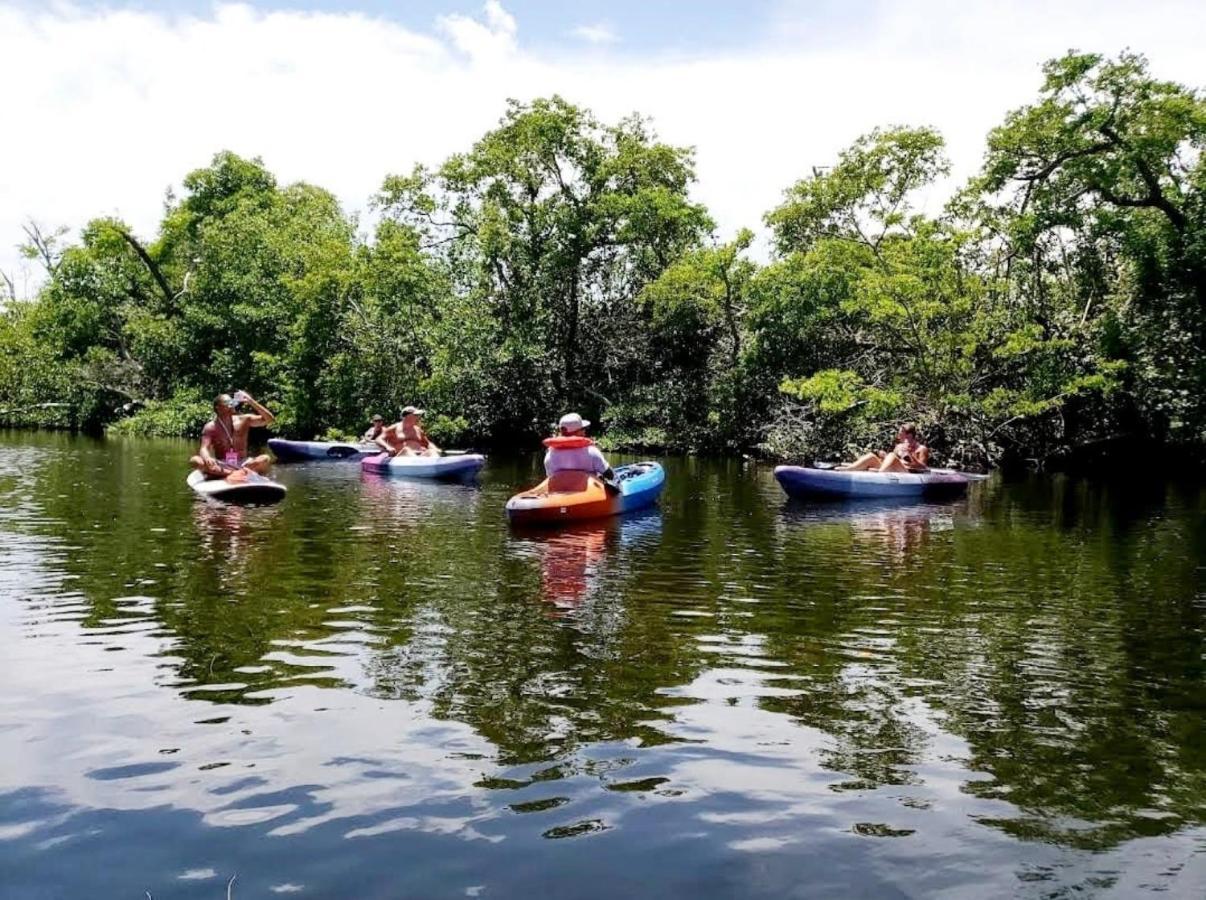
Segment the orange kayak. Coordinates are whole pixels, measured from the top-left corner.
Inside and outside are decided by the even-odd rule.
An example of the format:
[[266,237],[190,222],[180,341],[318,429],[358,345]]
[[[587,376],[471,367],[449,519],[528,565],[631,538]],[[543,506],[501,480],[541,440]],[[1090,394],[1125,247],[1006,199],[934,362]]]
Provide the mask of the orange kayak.
[[656,504],[665,482],[664,468],[658,463],[646,462],[616,468],[616,488],[610,489],[598,478],[585,472],[575,471],[559,472],[532,488],[514,496],[508,502],[506,508],[509,519],[516,524],[544,525],[600,518],[628,512]]

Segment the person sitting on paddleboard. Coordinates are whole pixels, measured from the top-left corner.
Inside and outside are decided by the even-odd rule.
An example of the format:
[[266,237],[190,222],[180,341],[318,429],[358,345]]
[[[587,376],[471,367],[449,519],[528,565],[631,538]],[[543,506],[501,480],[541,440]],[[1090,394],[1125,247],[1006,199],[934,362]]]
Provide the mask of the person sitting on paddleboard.
[[546,473],[550,477],[557,472],[569,470],[582,471],[602,478],[609,486],[613,486],[614,473],[608,462],[594,442],[586,436],[586,430],[591,424],[577,413],[570,413],[561,417],[558,424],[558,436],[543,441],[548,448],[544,461]]
[[379,414],[374,414],[371,418],[370,428],[362,435],[362,442],[375,443],[378,437],[385,429],[384,418]]
[[[274,422],[275,416],[246,392],[239,390],[232,396],[223,393],[214,400],[214,419],[205,425],[202,432],[199,453],[190,459],[190,466],[201,471],[210,479],[220,479],[240,471],[248,471],[263,475],[270,469],[272,460],[268,455],[247,457],[248,436],[252,428],[266,426]],[[245,403],[255,411],[250,414],[234,415],[240,403]]]
[[895,447],[889,453],[875,452],[865,454],[853,463],[837,466],[836,469],[842,471],[869,471],[919,473],[928,471],[929,448],[922,444],[919,439],[916,426],[910,422],[900,426]]
[[401,421],[387,428],[375,439],[375,443],[382,448],[391,456],[424,456],[437,457],[441,455],[441,450],[426,434],[421,425],[421,419],[426,411],[413,406],[403,408]]

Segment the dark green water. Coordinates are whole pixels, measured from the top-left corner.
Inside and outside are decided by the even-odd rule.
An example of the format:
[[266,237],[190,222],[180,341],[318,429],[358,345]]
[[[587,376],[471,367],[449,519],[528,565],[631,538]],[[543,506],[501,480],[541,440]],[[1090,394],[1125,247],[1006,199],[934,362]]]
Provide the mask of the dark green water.
[[536,480],[537,458],[491,462],[478,488],[364,479],[354,463],[279,467],[291,493],[280,507],[242,510],[197,502],[183,484],[185,443],[94,441],[50,435],[0,435],[0,896],[214,898],[232,897],[1079,897],[1206,894],[1206,495],[1198,487],[1160,483],[1107,485],[1048,478],[979,485],[968,499],[945,505],[801,506],[785,502],[767,467],[671,458],[661,512],[585,530],[538,535],[510,533],[501,510],[507,495]]

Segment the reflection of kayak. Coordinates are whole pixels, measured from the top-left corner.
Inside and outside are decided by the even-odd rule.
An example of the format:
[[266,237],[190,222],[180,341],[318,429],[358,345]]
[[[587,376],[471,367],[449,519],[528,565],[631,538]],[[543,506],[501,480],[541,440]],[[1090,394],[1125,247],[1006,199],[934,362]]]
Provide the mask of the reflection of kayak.
[[270,504],[278,502],[283,499],[286,493],[285,486],[266,477],[247,471],[244,480],[234,481],[223,479],[207,479],[202,472],[194,470],[188,475],[187,482],[194,492],[206,498],[236,504]]
[[965,491],[971,479],[965,474],[947,469],[932,469],[923,473],[885,473],[866,471],[842,471],[791,466],[777,466],[773,473],[786,493],[794,497],[814,496],[845,497],[913,497],[957,494]]
[[384,453],[364,458],[361,463],[362,471],[376,474],[425,479],[461,481],[473,478],[484,465],[485,457],[479,454],[464,454],[435,457],[401,455],[392,457]]
[[332,460],[360,459],[366,456],[380,452],[380,448],[374,444],[342,442],[297,441],[280,438],[273,438],[268,441],[268,445],[278,460],[285,462],[313,460]]
[[611,490],[598,478],[581,471],[560,471],[535,487],[511,498],[506,505],[507,515],[514,524],[547,524],[604,517],[646,508],[655,504],[664,486],[665,474],[661,465],[654,462],[644,462],[616,468],[615,473],[619,490]]

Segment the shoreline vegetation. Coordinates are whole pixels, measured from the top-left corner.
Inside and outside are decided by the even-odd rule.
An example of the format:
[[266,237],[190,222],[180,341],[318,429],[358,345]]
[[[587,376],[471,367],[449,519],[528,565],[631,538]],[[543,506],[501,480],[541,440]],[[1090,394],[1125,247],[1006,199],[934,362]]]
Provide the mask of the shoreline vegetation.
[[750,229],[722,241],[706,208],[692,199],[693,149],[664,144],[639,115],[608,124],[558,96],[509,104],[496,129],[437,166],[386,177],[373,201],[374,225],[366,235],[329,192],[305,183],[281,185],[260,161],[225,152],[184,178],[182,196],[168,195],[157,234],[140,236],[116,218],[94,219],[75,243],[30,222],[23,251],[47,272],[37,295],[20,300],[0,283],[0,425],[159,435],[196,435],[220,391],[245,387],[278,413],[277,434],[303,438],[354,436],[374,411],[391,417],[406,402],[427,407],[432,438],[452,446],[532,446],[562,411],[573,408],[598,423],[608,447],[717,454],[751,453],[797,461],[842,457],[886,442],[899,420],[915,421],[944,464],[973,467],[1129,458],[1138,446],[1200,458],[1206,446],[1206,101],[1199,89],[1156,79],[1143,56],[1072,53],[1044,64],[1038,94],[989,133],[982,168],[936,213],[921,212],[917,199],[950,174],[941,134],[927,127],[886,126],[856,139],[829,164],[803,175],[765,216],[770,252],[759,261]]

